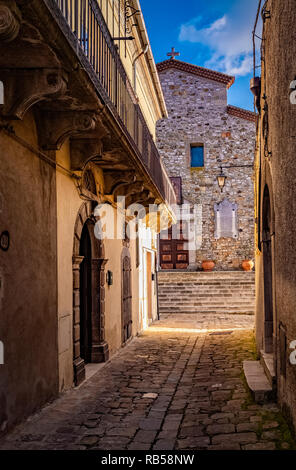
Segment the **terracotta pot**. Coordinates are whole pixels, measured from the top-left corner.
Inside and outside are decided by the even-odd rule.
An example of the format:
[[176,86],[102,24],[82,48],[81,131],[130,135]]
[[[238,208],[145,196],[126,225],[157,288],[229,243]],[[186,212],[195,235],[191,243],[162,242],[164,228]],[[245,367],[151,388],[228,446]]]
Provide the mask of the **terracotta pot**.
[[251,260],[244,260],[242,263],[242,269],[247,272],[252,270],[254,266],[254,262]]
[[214,261],[210,260],[206,260],[202,262],[202,267],[203,271],[208,272],[213,271],[213,270],[215,266],[215,265]]

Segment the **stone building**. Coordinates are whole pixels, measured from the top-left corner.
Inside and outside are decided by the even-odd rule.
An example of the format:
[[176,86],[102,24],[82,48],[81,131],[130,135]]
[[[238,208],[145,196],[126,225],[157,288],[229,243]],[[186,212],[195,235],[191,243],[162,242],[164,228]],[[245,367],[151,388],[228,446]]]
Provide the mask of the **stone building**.
[[[105,361],[156,316],[156,290],[152,275],[155,269],[156,231],[161,214],[147,215],[147,207],[152,204],[161,205],[164,218],[173,219],[171,207],[176,201],[175,193],[161,161],[154,141],[156,121],[166,115],[166,109],[138,0],[131,0],[127,11],[123,1],[21,0],[0,0],[0,282],[0,348],[4,355],[0,360],[0,433],[5,431],[66,389],[79,384],[94,370],[94,364]],[[126,226],[138,226],[142,238],[108,236],[108,228],[114,226],[117,235]],[[124,38],[132,26],[134,39],[129,41],[115,39]],[[125,197],[125,208],[117,203],[118,197]],[[99,212],[98,204],[103,204],[103,212]]]
[[295,33],[296,15],[295,2],[290,0],[267,0],[262,8],[263,27],[261,85],[259,76],[252,81],[251,87],[255,95],[260,116],[257,130],[256,175],[256,319],[257,349],[271,385],[276,389],[279,402],[296,428],[296,356],[295,352],[296,328],[295,304],[296,300],[296,276],[295,272],[296,258],[295,246],[296,236],[296,213],[295,180],[296,176],[295,153],[296,86],[295,79],[296,55]]
[[[162,159],[176,186],[182,189],[181,200],[195,208],[194,243],[186,248],[179,238],[172,246],[165,235],[163,244],[160,240],[160,264],[163,269],[178,269],[201,270],[202,260],[213,260],[218,271],[240,270],[243,259],[254,259],[254,196],[253,165],[255,141],[255,113],[227,105],[227,91],[234,81],[234,77],[200,67],[172,58],[158,64],[157,67],[168,111],[168,117],[157,122],[157,145]],[[221,172],[221,168],[227,179],[222,194],[217,183],[217,178]],[[188,234],[183,235],[183,239],[188,239]]]

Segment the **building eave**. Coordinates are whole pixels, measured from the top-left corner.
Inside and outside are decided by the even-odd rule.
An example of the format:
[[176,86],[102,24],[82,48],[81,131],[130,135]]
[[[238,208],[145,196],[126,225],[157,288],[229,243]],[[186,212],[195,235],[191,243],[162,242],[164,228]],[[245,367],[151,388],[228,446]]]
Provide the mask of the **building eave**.
[[226,85],[227,89],[231,87],[235,80],[234,76],[227,75],[217,71],[212,70],[192,64],[178,60],[174,59],[168,59],[168,60],[161,62],[157,64],[157,69],[159,73],[169,69],[176,69],[184,72],[193,74],[197,76],[215,81]]
[[256,123],[258,116],[259,115],[251,111],[239,107],[231,106],[233,105],[228,105],[227,108],[227,113],[230,115],[240,118]]
[[141,37],[144,45],[148,45],[148,50],[145,56],[146,57],[153,80],[154,87],[158,99],[162,118],[168,118],[168,113],[163,93],[157,69],[151,47],[141,8],[139,0],[130,0],[135,9],[139,10],[140,13],[137,16],[138,30]]

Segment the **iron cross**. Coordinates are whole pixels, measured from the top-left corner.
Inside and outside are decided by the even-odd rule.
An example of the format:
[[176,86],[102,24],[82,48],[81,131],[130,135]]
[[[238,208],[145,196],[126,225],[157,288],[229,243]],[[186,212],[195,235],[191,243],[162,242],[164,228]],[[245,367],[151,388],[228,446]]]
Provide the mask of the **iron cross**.
[[170,53],[167,53],[167,57],[168,55],[171,59],[175,59],[176,56],[180,56],[180,53],[175,51],[175,49],[173,46],[172,49]]

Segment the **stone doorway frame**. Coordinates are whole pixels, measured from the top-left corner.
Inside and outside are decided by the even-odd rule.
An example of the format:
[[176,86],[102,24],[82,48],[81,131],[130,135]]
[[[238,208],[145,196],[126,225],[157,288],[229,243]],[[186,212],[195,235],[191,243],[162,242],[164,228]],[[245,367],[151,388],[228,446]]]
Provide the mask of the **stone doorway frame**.
[[[133,307],[132,303],[133,299],[132,282],[132,262],[130,253],[129,248],[125,246],[122,250],[121,257],[121,337],[122,335],[121,341],[123,346],[132,338],[133,320]],[[126,305],[124,299],[129,299],[129,313],[128,311],[129,321],[128,328],[130,328],[130,332],[129,336],[125,335],[125,324],[127,317],[125,309]],[[126,280],[128,283],[128,290],[126,293],[125,291]],[[125,263],[128,259],[128,270],[125,269]]]
[[96,220],[93,214],[93,203],[89,201],[82,204],[78,212],[74,229],[73,258],[73,325],[73,354],[74,384],[77,386],[85,380],[85,363],[80,354],[80,265],[83,259],[80,255],[80,241],[83,228],[87,223],[91,242],[92,258],[91,262],[92,266],[92,273],[91,277],[92,281],[92,321],[91,319],[92,328],[91,362],[94,363],[106,362],[109,357],[109,349],[105,337],[105,267],[108,260],[105,257],[105,251],[103,242],[95,238],[94,231]]
[[273,226],[271,194],[267,183],[264,188],[262,204],[262,242],[263,264],[263,274],[264,296],[264,351],[267,353],[273,353],[274,349],[275,319],[274,321],[273,276],[273,242],[272,238],[274,233]]

